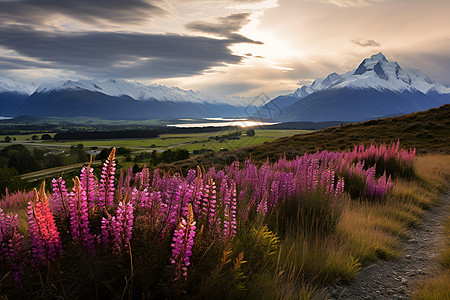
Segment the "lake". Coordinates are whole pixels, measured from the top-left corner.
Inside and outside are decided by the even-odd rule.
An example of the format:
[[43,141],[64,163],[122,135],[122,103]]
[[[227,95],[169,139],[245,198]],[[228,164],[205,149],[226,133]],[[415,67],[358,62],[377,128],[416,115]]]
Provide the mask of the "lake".
[[[222,118],[205,118],[202,120],[211,121],[217,121],[213,122],[189,123],[185,123],[187,122],[176,124],[170,124],[166,126],[181,128],[191,128],[212,127],[224,127],[231,126],[248,127],[266,125],[273,125],[279,123],[273,123],[258,121],[250,120],[243,118],[228,119]],[[186,119],[182,120],[186,122]],[[189,121],[195,121],[194,119]]]

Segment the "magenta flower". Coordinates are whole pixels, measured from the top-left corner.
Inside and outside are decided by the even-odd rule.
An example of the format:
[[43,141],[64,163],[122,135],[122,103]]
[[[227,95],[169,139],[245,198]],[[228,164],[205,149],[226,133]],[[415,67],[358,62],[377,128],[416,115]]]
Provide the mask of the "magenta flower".
[[94,175],[94,171],[92,167],[91,168],[92,158],[91,156],[91,161],[88,166],[83,167],[80,176],[80,188],[85,192],[89,209],[92,209],[98,201],[97,188],[97,184],[98,186],[97,180]]
[[104,245],[110,247],[112,250],[114,255],[120,255],[129,252],[129,244],[131,240],[132,236],[132,231],[134,218],[133,211],[133,205],[130,203],[125,204],[122,202],[120,202],[117,211],[116,216],[108,216],[108,219],[102,218],[101,226],[102,230],[101,235],[101,239]]
[[100,182],[99,189],[99,204],[98,202],[99,207],[110,207],[113,205],[115,186],[114,188],[115,165],[115,160],[114,162],[115,154],[115,148],[113,148],[108,158],[105,162],[103,166]]
[[24,265],[26,261],[26,251],[24,237],[19,231],[18,219],[17,215],[13,216],[9,214],[5,216],[3,211],[0,207],[0,259],[7,265],[11,272],[11,276],[17,287],[21,287],[23,285],[21,277],[24,275]]
[[192,254],[192,248],[194,244],[195,230],[196,228],[193,213],[192,206],[190,203],[188,209],[188,214],[187,219],[182,218],[177,228],[174,233],[173,242],[171,245],[172,249],[172,255],[170,261],[175,267],[175,274],[174,281],[178,281],[182,279],[186,280],[188,274],[187,270],[190,263],[190,258]]
[[53,191],[52,197],[51,200],[51,205],[52,211],[60,215],[64,215],[67,221],[69,219],[68,204],[68,194],[65,183],[61,176],[57,179],[52,179]]
[[81,244],[83,248],[87,250],[91,254],[95,254],[94,238],[90,231],[89,227],[88,210],[88,201],[86,193],[86,190],[82,188],[80,181],[77,176],[74,181],[74,186],[69,198],[70,224],[71,234],[74,241]]

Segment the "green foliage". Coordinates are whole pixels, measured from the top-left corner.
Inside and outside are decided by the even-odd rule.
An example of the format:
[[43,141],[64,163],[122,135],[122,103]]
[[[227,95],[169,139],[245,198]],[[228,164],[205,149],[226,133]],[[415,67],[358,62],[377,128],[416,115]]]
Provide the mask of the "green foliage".
[[4,195],[6,187],[10,190],[14,191],[18,189],[22,186],[18,174],[17,170],[13,167],[13,168],[4,167],[0,167],[0,195]]
[[171,163],[177,161],[183,160],[189,158],[189,151],[180,149],[172,150],[170,149],[162,152],[157,152],[155,149],[151,152],[141,152],[140,154],[136,155],[134,161],[137,162],[144,162],[152,166],[156,166],[162,163]]
[[280,236],[284,237],[289,232],[294,229],[305,230],[313,229],[324,234],[328,234],[334,231],[334,229],[339,218],[339,211],[338,207],[333,207],[334,202],[338,201],[331,195],[325,197],[320,188],[316,190],[304,192],[300,197],[288,199],[280,203],[272,214],[270,214],[267,221],[270,227],[274,229]]
[[7,147],[0,151],[0,155],[8,159],[8,168],[15,168],[20,174],[35,171],[40,169],[41,167],[39,163],[31,151],[21,144],[13,145]]
[[243,298],[247,290],[245,282],[246,278],[242,269],[242,267],[245,263],[243,252],[240,252],[233,260],[233,251],[229,248],[225,248],[222,254],[222,257],[216,268],[207,276],[203,276],[200,284],[198,293],[192,298],[197,299],[203,299],[207,298],[214,299],[236,299]]

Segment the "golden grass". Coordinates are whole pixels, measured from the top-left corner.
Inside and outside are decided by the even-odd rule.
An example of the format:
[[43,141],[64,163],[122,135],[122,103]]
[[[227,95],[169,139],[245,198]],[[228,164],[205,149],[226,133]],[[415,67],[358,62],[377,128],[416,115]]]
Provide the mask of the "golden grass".
[[412,298],[416,300],[435,300],[450,299],[450,271],[445,271],[440,275],[436,277],[430,279],[425,282],[419,286],[419,288],[413,296]]
[[445,155],[430,154],[432,155],[419,156],[416,160],[415,164],[416,168],[416,172],[420,179],[423,180],[424,185],[428,190],[433,191],[433,189],[437,189],[440,191],[445,191],[447,184],[450,179],[450,155]]
[[324,238],[318,235],[312,237],[298,230],[296,233],[288,236],[283,240],[280,251],[280,262],[286,268],[293,270],[303,277],[305,277],[310,281],[322,284],[327,284],[335,282],[338,280],[349,281],[357,274],[360,269],[360,265],[358,261],[352,257],[346,246],[342,245],[336,238]]
[[[337,234],[344,243],[347,243],[352,255],[361,261],[375,261],[378,257],[385,258],[393,258],[398,256],[399,252],[398,246],[399,242],[397,237],[389,232],[397,232],[405,234],[403,228],[399,227],[399,223],[394,221],[391,222],[391,218],[381,216],[377,213],[373,211],[373,205],[357,204],[352,203],[343,210],[341,218],[338,223],[337,228]],[[380,226],[381,221],[384,225]]]

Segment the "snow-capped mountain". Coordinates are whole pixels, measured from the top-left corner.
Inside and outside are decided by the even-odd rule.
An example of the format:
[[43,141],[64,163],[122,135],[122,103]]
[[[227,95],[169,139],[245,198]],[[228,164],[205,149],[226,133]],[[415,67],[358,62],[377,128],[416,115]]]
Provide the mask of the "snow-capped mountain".
[[24,81],[14,79],[0,75],[0,93],[4,93],[6,92],[10,93],[25,94],[29,95],[33,93],[37,86],[33,83],[29,83]]
[[325,78],[316,79],[310,86],[304,86],[290,94],[277,97],[264,106],[268,109],[281,112],[274,118],[283,121],[356,121],[393,115],[398,115],[427,109],[450,103],[450,88],[432,80],[418,70],[403,69],[397,62],[389,62],[381,52],[365,59],[356,69],[343,74],[331,73]]
[[[244,115],[245,102],[241,99],[234,99],[220,98],[206,95],[197,91],[185,90],[175,87],[168,87],[155,84],[145,85],[140,82],[110,79],[108,80],[62,80],[41,84],[37,89],[4,80],[3,89],[16,92],[0,93],[0,116],[13,116],[28,115],[44,117],[52,116],[57,117],[84,116],[111,119],[142,119],[181,118],[192,117],[196,118],[207,117],[231,117]],[[20,88],[27,93],[18,94]]]
[[92,117],[108,119],[157,119],[180,118],[229,117],[240,116],[244,115],[244,106],[240,106],[238,102],[226,103],[226,99],[220,99],[208,96],[192,90],[187,91],[179,88],[171,88],[159,85],[146,85],[136,82],[109,79],[104,81],[92,80],[80,80],[76,81],[68,80],[42,84],[25,100],[21,106],[14,111],[13,116],[28,115],[43,117],[70,117],[75,116]]
[[142,100],[142,101],[154,99],[161,101],[183,102],[202,103],[225,103],[227,99],[221,99],[203,94],[198,91],[188,90],[184,90],[177,87],[171,87],[155,84],[147,85],[134,81],[109,79],[104,81],[94,80],[82,80],[74,81],[70,80],[47,83],[43,84],[37,88],[36,93],[46,93],[51,91],[74,90],[84,90],[102,93],[109,96],[119,97],[122,96],[128,96],[136,100]]
[[315,92],[321,91],[332,88],[347,88],[362,89],[373,88],[380,91],[387,90],[398,92],[410,91],[411,92],[419,91],[425,94],[432,91],[442,94],[450,93],[450,89],[441,84],[434,81],[417,69],[403,70],[397,62],[389,62],[381,52],[365,59],[356,69],[340,75],[336,73],[331,73],[325,78],[316,79],[310,86],[304,86],[289,95],[298,98],[303,98]]
[[14,112],[23,104],[25,100],[36,88],[34,84],[32,84],[10,78],[5,77],[0,75],[0,116],[12,116]]

